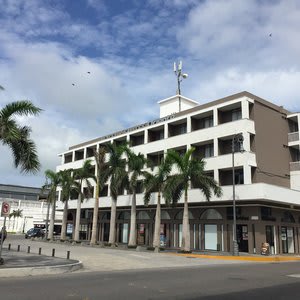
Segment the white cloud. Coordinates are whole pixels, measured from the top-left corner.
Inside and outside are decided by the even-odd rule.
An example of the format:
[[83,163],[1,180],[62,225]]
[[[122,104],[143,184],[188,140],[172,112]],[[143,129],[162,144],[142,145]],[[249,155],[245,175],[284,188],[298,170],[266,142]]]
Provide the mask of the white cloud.
[[[300,52],[300,5],[299,1],[253,1],[225,0],[212,1],[182,0],[150,0],[143,4],[139,1],[133,2],[124,11],[116,10],[105,1],[87,0],[83,5],[99,17],[92,20],[73,18],[65,2],[27,0],[29,1],[0,0],[0,84],[7,89],[0,93],[0,107],[9,102],[20,99],[29,99],[45,110],[41,115],[28,121],[33,129],[33,137],[37,144],[43,168],[54,168],[58,161],[57,154],[66,150],[69,146],[156,118],[159,116],[157,101],[175,94],[176,80],[172,70],[172,62],[177,59],[184,59],[184,72],[189,73],[189,78],[182,83],[182,94],[203,103],[245,90],[293,110],[300,111],[298,96],[299,92],[300,66],[298,57]],[[20,183],[37,185],[44,180],[42,172],[36,177],[28,176],[22,177],[12,167],[12,159],[3,159],[0,168],[0,182]],[[2,158],[11,156],[8,149],[2,151],[3,146],[0,150]]]

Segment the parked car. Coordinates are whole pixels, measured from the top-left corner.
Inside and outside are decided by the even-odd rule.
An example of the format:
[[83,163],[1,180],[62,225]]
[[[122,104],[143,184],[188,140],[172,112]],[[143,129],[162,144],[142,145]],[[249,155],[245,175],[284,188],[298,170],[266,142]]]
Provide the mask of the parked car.
[[25,235],[26,240],[27,238],[38,237],[44,237],[44,233],[43,229],[39,228],[33,228],[29,229]]

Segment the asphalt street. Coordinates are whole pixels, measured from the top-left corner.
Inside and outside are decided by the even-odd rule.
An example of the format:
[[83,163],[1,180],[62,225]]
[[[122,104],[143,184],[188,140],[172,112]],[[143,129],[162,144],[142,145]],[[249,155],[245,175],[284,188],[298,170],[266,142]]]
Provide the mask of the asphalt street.
[[32,276],[13,278],[0,278],[0,300],[21,299],[39,300],[56,299],[88,300],[97,299],[224,299],[265,299],[299,299],[300,291],[300,262],[278,262],[268,263],[227,261],[199,258],[178,257],[170,254],[129,251],[116,249],[75,246],[68,244],[59,244],[25,240],[23,236],[7,238],[13,248],[20,244],[22,249],[26,249],[29,244],[35,252],[39,247],[43,247],[43,253],[51,253],[51,249],[55,247],[58,254],[63,257],[69,248],[72,258],[82,260],[84,268],[73,273],[54,275]]
[[246,265],[219,265],[198,267],[142,270],[132,270],[108,272],[72,273],[65,275],[12,279],[0,279],[1,299],[28,299],[32,300],[43,299],[70,299],[74,300],[111,299],[222,299],[265,299],[299,299],[300,285],[300,263],[291,263],[256,264]]

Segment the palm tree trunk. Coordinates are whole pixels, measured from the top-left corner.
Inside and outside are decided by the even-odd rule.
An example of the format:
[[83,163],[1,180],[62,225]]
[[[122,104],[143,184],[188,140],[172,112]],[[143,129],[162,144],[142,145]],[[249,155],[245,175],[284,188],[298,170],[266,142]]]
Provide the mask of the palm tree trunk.
[[160,246],[160,235],[161,217],[161,203],[160,205],[161,199],[161,194],[162,193],[158,192],[158,196],[157,203],[155,219],[154,235],[153,240],[153,248],[154,246],[155,250],[158,250]]
[[99,202],[99,197],[100,189],[98,181],[98,179],[96,185],[95,201],[94,205],[93,216],[92,231],[90,244],[93,245],[95,245],[97,241],[97,232],[98,220]]
[[116,239],[116,232],[115,228],[116,224],[116,213],[117,199],[112,199],[111,212],[110,225],[109,240],[109,244],[114,245],[115,245]]
[[188,197],[187,190],[186,188],[184,195],[184,208],[183,217],[182,236],[182,243],[181,250],[189,252],[190,250],[190,230],[189,221],[188,202]]
[[48,233],[48,239],[52,241],[53,239],[54,227],[55,217],[56,203],[56,199],[54,199],[52,204],[52,208],[50,222]]
[[134,247],[135,245],[136,247],[136,193],[137,192],[133,191],[132,199],[131,212],[130,229],[129,241],[128,246]]
[[76,217],[75,228],[74,232],[75,230],[74,240],[75,242],[79,242],[79,234],[80,224],[81,208],[81,203],[82,195],[80,191],[77,202],[77,204]]
[[65,203],[63,213],[62,227],[61,232],[61,238],[59,238],[63,241],[66,240],[66,233],[67,221],[68,205],[68,200],[65,200]]

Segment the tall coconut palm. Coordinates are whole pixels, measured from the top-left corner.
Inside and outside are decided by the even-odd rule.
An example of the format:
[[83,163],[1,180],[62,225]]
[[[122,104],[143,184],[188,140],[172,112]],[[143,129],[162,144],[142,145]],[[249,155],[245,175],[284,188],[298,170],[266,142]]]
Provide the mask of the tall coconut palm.
[[156,208],[155,221],[153,241],[153,246],[155,249],[155,251],[158,251],[160,246],[160,236],[161,214],[161,196],[164,189],[165,183],[171,171],[172,167],[173,166],[167,156],[161,163],[158,167],[157,171],[153,174],[146,172],[144,173],[145,179],[145,186],[144,201],[145,205],[148,205],[150,201],[151,195],[153,192],[157,192],[157,204]]
[[[74,231],[75,232],[74,236],[74,240],[75,242],[79,242],[79,236],[81,208],[81,204],[84,197],[85,196],[90,197],[91,193],[92,187],[90,180],[91,178],[95,180],[95,176],[96,175],[92,174],[93,170],[93,165],[91,164],[91,160],[85,160],[82,167],[74,171],[74,177],[78,184],[77,187],[78,196],[76,214],[75,228]],[[82,187],[84,183],[87,185],[87,189],[88,191],[87,195],[84,195],[82,191]]]
[[117,200],[118,196],[122,190],[128,187],[128,174],[126,170],[126,166],[127,162],[123,157],[124,152],[125,153],[128,146],[125,144],[121,145],[117,145],[115,143],[111,144],[107,144],[107,150],[109,154],[107,175],[110,180],[111,207],[110,229],[109,236],[109,244],[115,245],[116,239],[116,222]]
[[220,197],[222,193],[221,189],[213,178],[205,174],[204,169],[205,163],[203,159],[192,157],[195,148],[191,147],[184,155],[181,155],[177,152],[173,150],[168,150],[167,156],[176,168],[177,172],[168,178],[163,194],[166,201],[177,203],[184,193],[184,204],[181,251],[190,252],[190,231],[188,209],[188,189],[192,186],[195,188],[199,188],[204,195],[207,201],[209,201],[212,195],[212,193],[218,197]]
[[30,172],[34,173],[38,171],[40,167],[35,144],[30,138],[30,134],[31,130],[29,126],[22,126],[18,125],[15,119],[16,116],[21,116],[36,115],[40,113],[41,109],[35,106],[29,101],[19,101],[8,104],[0,110],[0,140],[2,144],[8,146],[13,154],[14,164],[16,168],[20,167],[21,172],[27,173]]
[[60,170],[60,176],[61,196],[61,200],[64,204],[63,215],[62,223],[61,236],[61,241],[62,241],[66,240],[66,236],[68,208],[68,201],[70,198],[71,191],[75,189],[75,188],[78,189],[78,184],[76,181],[75,182],[73,169],[68,169],[64,170]]
[[126,155],[127,153],[128,161],[128,168],[130,173],[129,178],[129,188],[132,193],[131,215],[130,224],[130,228],[129,241],[128,246],[132,247],[136,246],[137,241],[136,240],[136,194],[137,188],[139,181],[138,182],[139,177],[143,175],[143,168],[147,161],[143,154],[139,153],[140,154],[135,154],[134,152],[129,149],[128,149]]
[[106,182],[108,178],[107,169],[108,171],[108,166],[105,160],[106,155],[107,151],[105,147],[99,147],[99,149],[94,151],[94,155],[96,164],[96,181],[95,200],[94,205],[93,216],[92,231],[90,244],[95,245],[97,241],[97,229],[98,221],[99,203],[99,199],[100,191],[103,189]]
[[55,217],[57,194],[57,189],[60,184],[61,180],[60,174],[48,169],[48,170],[45,171],[46,182],[44,186],[41,188],[44,190],[48,190],[47,201],[49,201],[51,204],[52,209],[51,210],[50,224],[48,230],[48,234],[47,239],[52,240],[53,240]]

